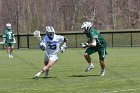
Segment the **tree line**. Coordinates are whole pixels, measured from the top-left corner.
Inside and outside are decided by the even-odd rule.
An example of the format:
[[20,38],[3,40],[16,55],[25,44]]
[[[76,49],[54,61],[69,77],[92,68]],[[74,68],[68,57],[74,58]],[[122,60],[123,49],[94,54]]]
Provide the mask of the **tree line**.
[[35,30],[37,29],[43,31],[46,25],[50,25],[54,27],[58,32],[65,31],[81,31],[80,27],[83,22],[88,20],[93,22],[95,28],[98,29],[102,30],[106,30],[131,29],[138,29],[140,26],[140,0],[0,0],[0,32],[4,28],[6,23],[9,22],[11,23],[14,30],[18,33],[31,33]]

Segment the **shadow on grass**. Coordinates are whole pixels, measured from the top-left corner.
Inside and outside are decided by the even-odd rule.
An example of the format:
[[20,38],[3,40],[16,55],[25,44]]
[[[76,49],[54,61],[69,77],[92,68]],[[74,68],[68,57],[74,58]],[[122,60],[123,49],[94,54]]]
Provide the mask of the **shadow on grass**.
[[67,76],[70,77],[86,77],[97,76],[101,76],[99,75],[73,75],[71,76]]
[[50,79],[53,78],[51,79],[56,78],[58,77],[42,77],[34,78],[34,77],[31,79]]
[[41,77],[39,78],[46,79],[56,78],[58,77]]

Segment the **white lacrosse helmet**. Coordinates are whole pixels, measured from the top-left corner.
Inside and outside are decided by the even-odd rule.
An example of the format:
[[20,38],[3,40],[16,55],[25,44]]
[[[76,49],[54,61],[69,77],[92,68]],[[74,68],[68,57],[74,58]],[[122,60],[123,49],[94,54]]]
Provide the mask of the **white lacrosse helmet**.
[[55,31],[53,27],[51,26],[47,26],[46,29],[46,33],[50,39],[53,39],[54,37]]
[[9,23],[7,23],[6,26],[8,29],[11,29],[11,24]]
[[93,23],[89,21],[85,22],[81,25],[82,30],[84,27],[86,30],[92,27]]

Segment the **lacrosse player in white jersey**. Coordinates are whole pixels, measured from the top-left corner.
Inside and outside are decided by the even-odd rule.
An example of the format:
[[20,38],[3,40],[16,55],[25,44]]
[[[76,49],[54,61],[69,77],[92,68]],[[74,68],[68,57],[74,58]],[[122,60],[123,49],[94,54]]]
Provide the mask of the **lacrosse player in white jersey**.
[[58,54],[57,54],[59,50],[59,48],[62,53],[64,52],[66,48],[66,44],[67,40],[65,37],[58,35],[55,34],[55,31],[53,27],[51,26],[47,26],[46,29],[46,34],[41,41],[40,46],[41,50],[45,51],[44,64],[45,66],[36,74],[35,75],[33,78],[33,79],[37,78],[43,73],[45,73],[46,78],[48,75],[48,73],[51,67],[55,64],[58,59]]

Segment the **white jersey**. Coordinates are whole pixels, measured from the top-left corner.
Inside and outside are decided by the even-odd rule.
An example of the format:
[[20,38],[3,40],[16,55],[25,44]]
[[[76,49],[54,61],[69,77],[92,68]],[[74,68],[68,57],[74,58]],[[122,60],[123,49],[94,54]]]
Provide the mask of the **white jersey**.
[[45,41],[46,47],[46,51],[47,53],[53,55],[51,54],[55,54],[59,51],[60,45],[64,40],[64,37],[59,35],[54,34],[54,37],[51,41],[47,35],[44,36],[43,41]]

